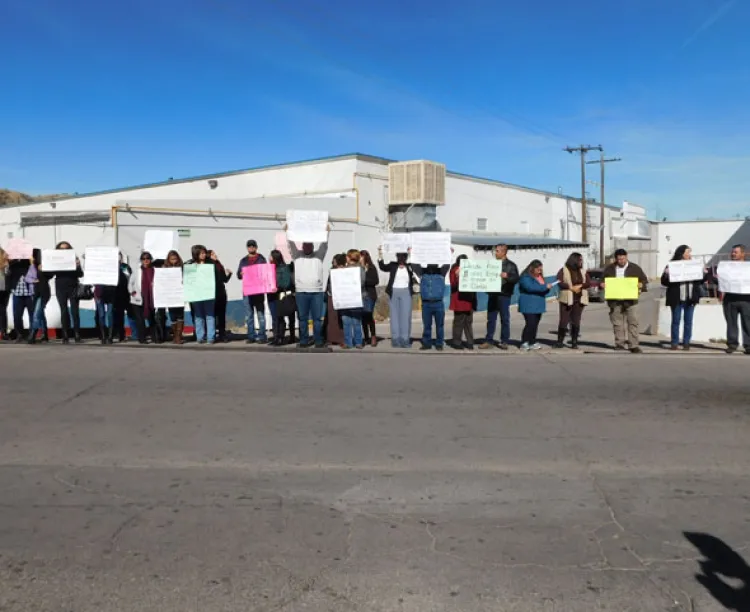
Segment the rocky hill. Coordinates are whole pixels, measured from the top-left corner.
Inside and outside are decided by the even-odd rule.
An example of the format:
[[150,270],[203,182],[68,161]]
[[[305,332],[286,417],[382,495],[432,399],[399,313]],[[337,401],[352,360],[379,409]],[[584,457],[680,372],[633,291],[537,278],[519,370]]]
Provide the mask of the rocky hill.
[[0,189],[0,206],[22,204],[35,202],[49,200],[61,197],[66,194],[54,194],[33,196],[20,192],[7,189]]

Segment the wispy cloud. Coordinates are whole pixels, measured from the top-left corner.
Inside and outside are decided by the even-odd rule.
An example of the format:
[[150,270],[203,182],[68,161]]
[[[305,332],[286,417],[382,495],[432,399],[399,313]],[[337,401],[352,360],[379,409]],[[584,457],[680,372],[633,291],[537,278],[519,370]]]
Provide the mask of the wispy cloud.
[[736,3],[736,0],[729,0],[723,4],[702,23],[683,43],[681,48],[684,49],[694,43],[697,39],[718,22],[731,10]]

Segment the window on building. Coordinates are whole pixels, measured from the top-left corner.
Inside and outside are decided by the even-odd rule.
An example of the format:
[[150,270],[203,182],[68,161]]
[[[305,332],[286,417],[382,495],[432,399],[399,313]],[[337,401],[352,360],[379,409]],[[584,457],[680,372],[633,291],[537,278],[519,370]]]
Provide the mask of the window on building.
[[487,229],[487,223],[488,219],[486,218],[477,218],[476,226],[476,230],[479,231],[486,231]]

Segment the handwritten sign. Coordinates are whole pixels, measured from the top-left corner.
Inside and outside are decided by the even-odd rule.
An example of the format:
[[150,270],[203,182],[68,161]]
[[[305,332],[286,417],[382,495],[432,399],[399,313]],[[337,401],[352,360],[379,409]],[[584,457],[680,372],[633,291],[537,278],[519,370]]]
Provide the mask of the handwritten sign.
[[334,269],[330,271],[332,299],[335,310],[338,310],[363,307],[362,294],[361,267],[352,267],[350,268],[344,268]]
[[697,281],[702,281],[704,277],[704,266],[701,260],[682,260],[680,261],[672,261],[668,264],[669,276],[669,282],[674,283]]
[[33,254],[33,247],[32,243],[22,238],[11,238],[6,245],[5,250],[9,259],[16,260],[27,260],[31,258]]
[[638,278],[622,277],[624,278],[605,278],[605,300],[637,300],[639,296]]
[[382,245],[384,253],[394,255],[401,253],[407,253],[411,247],[411,234],[407,233],[387,233],[383,235]]
[[178,233],[173,230],[145,230],[142,250],[151,253],[154,259],[166,259],[167,255],[170,250],[177,250],[179,242]]
[[269,264],[256,264],[242,268],[242,276],[243,296],[273,293],[277,292],[276,277],[276,268],[275,264]]
[[75,271],[77,268],[75,251],[71,249],[46,249],[42,251],[42,269],[46,272],[71,271]]
[[154,270],[153,294],[154,298],[154,306],[157,308],[179,308],[184,306],[185,302],[183,283],[183,272],[181,268],[158,268]]
[[215,287],[215,270],[213,265],[209,264],[188,264],[183,267],[183,276],[184,298],[186,302],[201,302],[215,299],[216,288]]
[[502,288],[502,261],[496,260],[472,260],[466,259],[460,261],[459,286],[459,290],[469,292],[500,292]]
[[84,277],[83,284],[112,286],[117,286],[119,278],[119,249],[116,247],[107,247],[99,246],[85,248],[84,263]]
[[287,234],[288,240],[295,242],[322,243],[328,241],[328,233],[327,229],[328,221],[328,211],[287,210]]
[[451,249],[451,234],[444,232],[411,232],[412,245],[411,260],[415,264],[426,265],[432,264],[443,265],[451,263],[452,256]]
[[723,261],[718,264],[717,273],[719,281],[719,289],[722,293],[743,294],[750,294],[750,262],[736,261]]

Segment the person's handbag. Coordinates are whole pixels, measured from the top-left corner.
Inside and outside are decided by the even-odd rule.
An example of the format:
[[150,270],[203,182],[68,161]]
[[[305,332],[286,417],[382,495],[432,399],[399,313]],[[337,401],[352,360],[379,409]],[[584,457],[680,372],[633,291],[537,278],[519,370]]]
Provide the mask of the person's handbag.
[[94,299],[94,293],[93,286],[80,283],[79,282],[74,293],[74,298],[80,301],[83,300],[90,300]]
[[293,315],[296,311],[296,300],[294,294],[291,292],[279,292],[279,295],[277,309],[278,316],[283,317],[288,317]]

